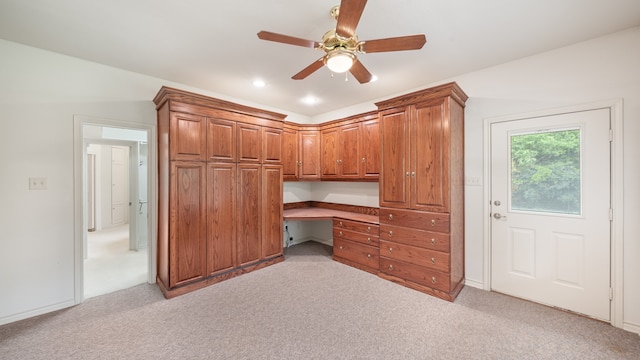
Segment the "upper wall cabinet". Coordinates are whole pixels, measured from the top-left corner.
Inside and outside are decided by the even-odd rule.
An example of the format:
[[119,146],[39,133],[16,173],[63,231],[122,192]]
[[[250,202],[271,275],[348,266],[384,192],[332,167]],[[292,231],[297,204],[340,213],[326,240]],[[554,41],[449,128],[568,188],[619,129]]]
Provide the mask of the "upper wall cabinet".
[[[379,177],[380,162],[379,133],[379,121],[377,112],[371,112],[317,125],[301,125],[287,122],[284,127],[282,144],[284,153],[283,158],[284,180],[314,180],[349,181],[377,181]],[[293,151],[297,143],[298,151]]]
[[282,148],[283,181],[310,180],[320,180],[320,132],[317,126],[313,125],[303,125],[287,122],[283,127],[281,144]]
[[171,115],[169,127],[171,143],[170,144],[170,160],[201,161],[205,160],[206,154],[206,125],[205,117],[196,115],[181,113],[172,113]]

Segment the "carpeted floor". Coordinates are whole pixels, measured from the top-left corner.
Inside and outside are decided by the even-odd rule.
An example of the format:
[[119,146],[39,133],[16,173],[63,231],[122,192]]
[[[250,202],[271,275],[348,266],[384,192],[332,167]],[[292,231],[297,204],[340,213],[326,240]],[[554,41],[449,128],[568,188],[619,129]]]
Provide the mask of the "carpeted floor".
[[165,300],[155,285],[141,285],[125,290],[89,299],[79,306],[0,327],[0,359],[640,359],[640,337],[604,323],[502,295],[466,287],[453,304],[395,284],[331,260],[331,247],[310,242],[286,249],[286,261],[170,300]]

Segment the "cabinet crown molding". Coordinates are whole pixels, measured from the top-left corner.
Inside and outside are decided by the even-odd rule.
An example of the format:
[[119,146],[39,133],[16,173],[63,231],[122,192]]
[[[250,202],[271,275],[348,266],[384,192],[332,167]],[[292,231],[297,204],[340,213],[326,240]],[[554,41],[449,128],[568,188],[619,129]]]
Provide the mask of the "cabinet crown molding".
[[186,104],[201,106],[218,110],[228,111],[244,115],[252,116],[274,121],[283,122],[287,115],[242,105],[227,101],[194,93],[165,86],[163,86],[154,98],[153,101],[156,105],[157,110],[161,108],[167,101],[173,101]]
[[445,97],[450,97],[464,107],[466,101],[468,97],[460,87],[454,82],[445,84],[427,89],[421,90],[393,98],[375,103],[379,111],[397,107],[407,106],[408,105]]

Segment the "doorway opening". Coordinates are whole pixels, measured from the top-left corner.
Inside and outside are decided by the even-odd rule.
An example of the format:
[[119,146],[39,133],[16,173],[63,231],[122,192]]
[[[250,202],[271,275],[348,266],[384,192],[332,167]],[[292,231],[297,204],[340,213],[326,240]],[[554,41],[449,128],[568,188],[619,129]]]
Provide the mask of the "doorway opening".
[[155,130],[153,126],[126,123],[110,120],[75,116],[74,120],[75,140],[74,160],[76,185],[75,236],[76,269],[75,274],[75,302],[79,303],[84,299],[131,287],[143,283],[155,283],[155,215],[154,202],[155,178],[152,174],[155,168],[154,154],[149,150],[155,147]]

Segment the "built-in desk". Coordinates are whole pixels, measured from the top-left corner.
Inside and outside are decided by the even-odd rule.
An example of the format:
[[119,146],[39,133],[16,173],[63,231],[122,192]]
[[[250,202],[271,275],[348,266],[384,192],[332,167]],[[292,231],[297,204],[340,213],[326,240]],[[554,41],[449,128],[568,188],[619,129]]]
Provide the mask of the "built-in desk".
[[376,274],[379,268],[379,217],[378,208],[317,202],[303,202],[305,203],[286,204],[283,216],[284,220],[333,220],[333,259],[342,263]]
[[359,213],[348,211],[316,207],[304,207],[302,208],[284,209],[283,217],[285,221],[290,220],[330,220],[337,218],[364,222],[379,225],[379,219],[378,215],[372,215]]

